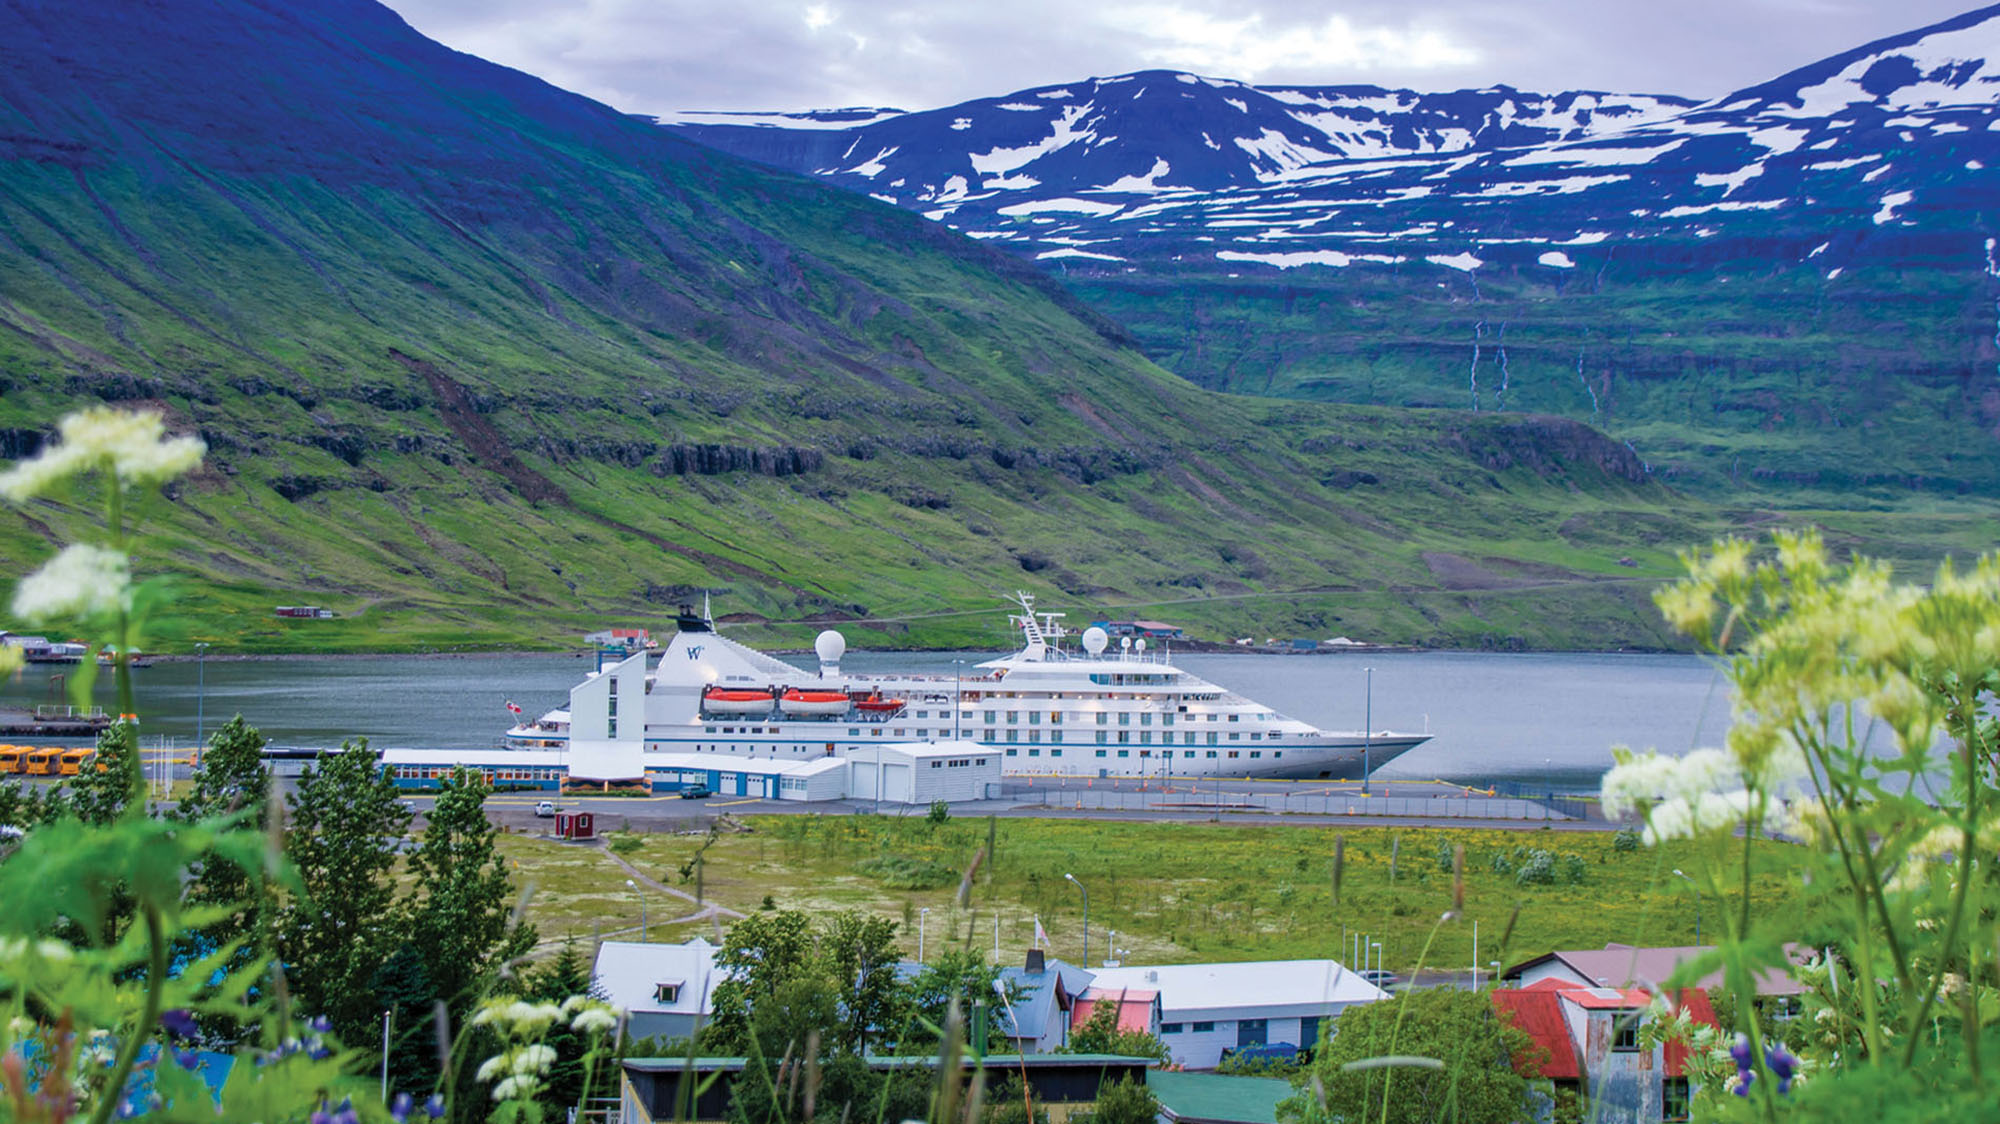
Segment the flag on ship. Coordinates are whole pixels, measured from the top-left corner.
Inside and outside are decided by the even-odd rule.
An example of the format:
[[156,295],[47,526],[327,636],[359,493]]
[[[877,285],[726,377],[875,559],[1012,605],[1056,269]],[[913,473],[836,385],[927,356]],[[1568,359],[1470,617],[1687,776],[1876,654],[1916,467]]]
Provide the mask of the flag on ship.
[[523,713],[523,708],[516,704],[511,700],[507,700],[504,705],[508,711],[513,714],[518,715]]
[[1037,914],[1034,920],[1034,938],[1036,947],[1047,947],[1051,942]]

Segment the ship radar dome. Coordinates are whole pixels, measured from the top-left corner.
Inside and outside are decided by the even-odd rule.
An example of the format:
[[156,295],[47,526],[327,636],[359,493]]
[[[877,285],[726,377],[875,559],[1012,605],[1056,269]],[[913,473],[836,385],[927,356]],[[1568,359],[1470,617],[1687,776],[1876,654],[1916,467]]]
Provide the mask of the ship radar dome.
[[846,646],[843,635],[836,630],[826,630],[817,635],[814,646],[816,654],[821,662],[828,665],[837,665],[844,654]]
[[1082,646],[1088,654],[1094,657],[1100,655],[1106,647],[1108,642],[1108,635],[1104,629],[1096,626],[1091,626],[1084,631],[1081,640]]

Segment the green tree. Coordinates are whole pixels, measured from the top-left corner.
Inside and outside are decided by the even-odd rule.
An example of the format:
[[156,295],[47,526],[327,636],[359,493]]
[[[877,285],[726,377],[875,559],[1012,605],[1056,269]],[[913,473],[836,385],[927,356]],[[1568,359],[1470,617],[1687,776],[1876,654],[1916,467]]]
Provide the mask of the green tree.
[[723,1055],[747,1055],[752,1031],[751,1012],[793,981],[804,977],[831,986],[817,960],[809,916],[796,910],[756,913],[742,919],[729,929],[715,959],[722,978],[713,991],[711,1022],[702,1035],[703,1047]]
[[[587,1057],[593,1044],[587,1036],[572,1029],[567,1021],[558,1020],[542,1042],[556,1051],[556,1059],[548,1072],[540,1100],[551,1119],[559,1118],[564,1109],[583,1103],[587,1076],[602,1090],[609,1089],[610,1063],[600,1061],[594,1074],[587,1074]],[[573,937],[566,938],[555,956],[525,976],[524,998],[534,1001],[561,1004],[578,995],[604,998],[594,983],[590,965],[585,962]]]
[[307,768],[287,800],[290,820],[284,851],[296,869],[301,891],[285,900],[276,923],[276,947],[300,1010],[327,1016],[345,1041],[369,1041],[379,1015],[370,983],[397,939],[393,935],[398,925],[393,878],[398,842],[410,822],[395,786],[364,739],[353,739]]
[[112,824],[130,807],[143,807],[144,783],[138,751],[136,725],[122,721],[113,723],[98,734],[95,758],[86,763],[71,787],[70,806],[75,815],[85,823],[99,826]]
[[1090,1124],[1152,1124],[1158,1118],[1159,1102],[1144,1082],[1121,1078],[1100,1086],[1094,1108],[1090,1113],[1079,1118],[1079,1123],[1086,1121]]
[[497,830],[483,811],[487,785],[461,765],[443,779],[420,844],[408,861],[413,883],[403,908],[410,942],[427,967],[437,997],[458,1014],[474,998],[480,984],[496,976],[501,965],[533,948],[534,929],[512,921],[514,894],[504,861],[495,844]]
[[1104,1054],[1133,1057],[1152,1057],[1164,1063],[1171,1060],[1170,1051],[1157,1036],[1142,1030],[1121,1029],[1118,1024],[1119,1006],[1114,1002],[1098,1001],[1084,1023],[1073,1031],[1067,1044],[1056,1051],[1061,1053]]
[[[271,775],[262,755],[268,740],[239,715],[212,734],[193,771],[190,789],[180,800],[169,818],[186,824],[232,814],[241,828],[262,833],[268,826]],[[246,870],[225,860],[211,857],[199,861],[189,872],[186,899],[190,905],[237,905],[235,912],[198,933],[196,944],[208,951],[240,939],[246,943],[235,963],[246,963],[258,953],[257,946],[273,907],[262,884],[261,869]]]
[[[981,954],[960,948],[948,948],[919,971],[907,984],[907,1000],[913,1014],[935,1027],[944,1027],[951,1003],[956,999],[970,1038],[973,1004],[999,1007],[999,997],[993,986],[1001,969],[987,963]],[[897,1045],[898,1052],[906,1054],[927,1053],[937,1049],[937,1036],[920,1023],[912,1022],[909,1032]],[[1000,1018],[989,1018],[985,1052],[1006,1052],[1010,1047]],[[1019,997],[1010,993],[1009,1001]]]
[[838,989],[841,1026],[838,1047],[863,1054],[871,1035],[895,1035],[899,1029],[903,990],[895,969],[902,953],[896,942],[897,922],[860,911],[844,911],[826,921],[820,948],[828,970]]
[[[1340,1014],[1328,1043],[1315,1056],[1310,1070],[1325,1100],[1310,1086],[1278,1106],[1281,1121],[1369,1120],[1397,1124],[1422,1124],[1450,1120],[1504,1123],[1532,1119],[1531,1080],[1540,1074],[1516,1072],[1511,1060],[1533,1052],[1532,1039],[1499,1014],[1486,993],[1447,988],[1410,989],[1389,1000],[1349,1007]],[[1346,1068],[1351,1063],[1390,1056],[1430,1058],[1442,1064],[1441,1068],[1409,1066]]]

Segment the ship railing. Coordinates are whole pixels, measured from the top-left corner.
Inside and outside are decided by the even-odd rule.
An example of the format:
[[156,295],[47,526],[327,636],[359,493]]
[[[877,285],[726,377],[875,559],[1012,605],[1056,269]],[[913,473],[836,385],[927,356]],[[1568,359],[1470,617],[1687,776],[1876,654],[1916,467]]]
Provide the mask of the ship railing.
[[37,719],[100,719],[108,716],[101,706],[48,705],[37,705],[34,712]]

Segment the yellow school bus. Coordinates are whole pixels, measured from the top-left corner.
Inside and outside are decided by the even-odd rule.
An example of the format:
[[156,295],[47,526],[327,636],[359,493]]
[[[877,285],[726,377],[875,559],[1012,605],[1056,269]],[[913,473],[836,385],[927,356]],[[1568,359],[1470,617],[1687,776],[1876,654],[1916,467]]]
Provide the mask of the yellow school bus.
[[95,747],[80,747],[64,750],[60,757],[60,775],[71,776],[79,775],[86,768],[96,753]]
[[25,757],[29,751],[27,747],[11,745],[0,745],[0,774],[16,774],[22,772],[25,767]]
[[52,776],[59,775],[61,767],[61,756],[65,750],[59,748],[38,748],[30,750],[25,759],[25,772],[30,775]]

